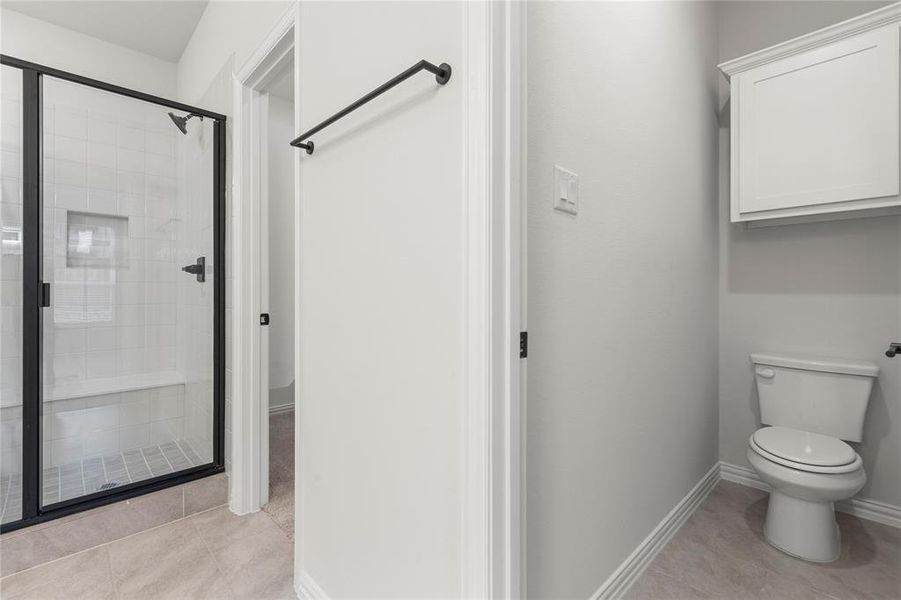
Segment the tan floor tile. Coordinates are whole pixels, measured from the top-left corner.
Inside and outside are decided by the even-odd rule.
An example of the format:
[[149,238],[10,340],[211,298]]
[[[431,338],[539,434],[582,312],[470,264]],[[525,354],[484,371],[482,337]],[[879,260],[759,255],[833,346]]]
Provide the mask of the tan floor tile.
[[624,596],[624,600],[683,600],[706,599],[712,597],[707,594],[690,586],[654,567],[650,567]]
[[228,504],[228,480],[225,474],[219,474],[184,484],[184,507],[186,516],[199,512]]
[[115,599],[116,595],[106,548],[102,547],[80,553],[9,576],[0,580],[0,595],[5,600],[70,600],[83,599],[98,600]]
[[828,564],[811,563],[790,556],[769,545],[762,536],[768,496],[765,492],[727,482],[720,482],[700,508],[695,512],[653,562],[647,573],[635,585],[636,593],[650,594],[669,581],[665,575],[715,598],[763,598],[800,600],[811,599],[877,598],[897,600],[901,597],[901,530],[839,513],[837,517],[843,534],[842,554],[839,560]]
[[240,516],[235,515],[226,508],[220,508],[190,517],[224,573],[237,598],[293,598],[293,544],[279,527],[263,512]]
[[232,597],[231,592],[221,573],[189,518],[112,543],[108,547],[112,572],[121,600],[142,598],[153,599],[212,599]]
[[0,537],[0,576],[4,576],[119,539],[178,519],[183,516],[182,488],[175,487],[114,504],[101,511],[90,511],[80,518],[54,521],[48,526],[36,529],[29,528],[16,535]]

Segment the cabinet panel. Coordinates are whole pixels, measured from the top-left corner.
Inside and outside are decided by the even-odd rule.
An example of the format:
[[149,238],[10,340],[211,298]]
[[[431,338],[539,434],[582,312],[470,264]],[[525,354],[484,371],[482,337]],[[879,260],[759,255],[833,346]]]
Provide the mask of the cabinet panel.
[[732,176],[737,176],[738,208],[741,216],[753,218],[757,212],[889,197],[899,195],[899,28],[887,27],[849,38],[749,70],[732,79],[737,122],[738,140],[733,146],[738,162]]

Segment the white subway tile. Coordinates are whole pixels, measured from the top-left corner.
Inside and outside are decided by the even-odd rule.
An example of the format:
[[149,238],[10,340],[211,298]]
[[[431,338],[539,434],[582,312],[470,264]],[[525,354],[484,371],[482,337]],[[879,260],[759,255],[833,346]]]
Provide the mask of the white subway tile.
[[56,184],[52,186],[45,186],[45,193],[50,193],[56,207],[65,209],[81,211],[86,210],[87,206],[87,192],[86,188],[60,184]]
[[114,351],[103,351],[101,352],[89,352],[85,354],[85,376],[87,379],[98,378],[105,378],[115,376],[117,372],[117,353]]
[[129,149],[120,147],[117,152],[117,169],[145,173],[145,155],[143,151]]
[[92,142],[98,142],[102,144],[115,145],[117,137],[116,132],[116,123],[105,119],[89,118],[87,124],[88,140]]
[[58,327],[52,329],[53,337],[53,352],[57,355],[81,353],[85,352],[85,329],[81,328],[62,328]]
[[119,437],[120,451],[124,452],[129,450],[142,448],[149,445],[150,441],[150,429],[149,424],[143,424],[134,426],[122,427],[119,430]]
[[83,459],[83,441],[81,437],[70,438],[53,440],[51,447],[52,459],[52,465],[57,466],[68,463],[77,461]]
[[108,190],[116,190],[116,171],[112,168],[95,165],[88,165],[87,170],[87,184],[89,188]]
[[116,146],[112,143],[104,143],[89,141],[87,144],[87,156],[86,163],[109,168],[115,168],[117,164]]
[[85,349],[89,352],[107,351],[116,349],[116,327],[93,327],[87,329],[85,334],[86,338]]
[[141,173],[120,170],[117,172],[118,180],[118,185],[116,189],[121,194],[134,195],[143,195],[145,190],[145,175]]
[[138,128],[119,124],[118,128],[117,145],[122,148],[127,148],[137,150],[144,150],[144,131]]
[[124,402],[119,405],[119,421],[120,427],[125,427],[149,423],[150,419],[149,404],[148,400],[146,398],[131,402]]
[[85,140],[87,136],[87,119],[84,111],[78,111],[58,105],[55,107],[54,134]]
[[175,144],[175,139],[173,135],[148,131],[145,138],[146,144],[146,152],[170,157],[174,156]]
[[54,161],[45,161],[54,163],[54,174],[52,179],[55,183],[67,185],[80,186],[85,186],[85,164],[68,160],[58,159]]
[[86,142],[82,139],[77,139],[56,135],[54,141],[53,155],[55,158],[67,160],[80,163],[85,163],[86,159]]
[[85,436],[83,450],[84,458],[113,455],[119,453],[119,443],[120,433],[118,429],[108,431],[97,431]]

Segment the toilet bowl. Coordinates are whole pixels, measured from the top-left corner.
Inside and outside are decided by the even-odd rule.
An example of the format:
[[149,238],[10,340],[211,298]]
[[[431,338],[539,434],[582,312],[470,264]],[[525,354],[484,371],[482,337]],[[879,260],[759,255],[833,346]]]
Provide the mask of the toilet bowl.
[[751,355],[763,427],[751,435],[747,452],[748,462],[771,489],[764,530],[765,539],[772,545],[789,554],[809,561],[828,562],[839,558],[841,540],[834,514],[834,502],[850,498],[862,488],[867,480],[861,458],[846,441],[862,442],[864,420],[874,380],[878,377],[878,366],[868,361],[769,353],[755,353]]
[[815,562],[832,562],[840,556],[841,538],[834,514],[834,502],[850,498],[866,484],[866,475],[859,455],[840,439],[784,427],[766,427],[755,432],[750,438],[747,458],[762,480],[771,487],[764,529],[765,539],[773,546],[796,557]]

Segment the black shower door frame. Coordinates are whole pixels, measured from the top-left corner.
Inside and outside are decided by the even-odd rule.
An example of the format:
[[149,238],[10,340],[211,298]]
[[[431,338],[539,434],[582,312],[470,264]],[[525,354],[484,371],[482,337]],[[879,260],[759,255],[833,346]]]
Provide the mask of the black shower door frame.
[[[123,87],[0,54],[0,64],[18,69],[22,72],[23,138],[22,176],[23,188],[23,284],[22,439],[22,518],[18,521],[3,524],[0,533],[6,532],[224,472],[225,384],[225,196],[226,183],[225,115]],[[42,82],[44,75],[185,112],[190,112],[214,120],[213,211],[213,293],[213,397],[214,443],[213,462],[168,474],[44,506],[41,497],[42,442],[41,437],[43,403],[42,376],[42,309],[49,305],[42,276],[42,123],[43,111]]]

